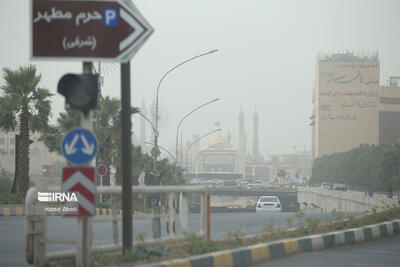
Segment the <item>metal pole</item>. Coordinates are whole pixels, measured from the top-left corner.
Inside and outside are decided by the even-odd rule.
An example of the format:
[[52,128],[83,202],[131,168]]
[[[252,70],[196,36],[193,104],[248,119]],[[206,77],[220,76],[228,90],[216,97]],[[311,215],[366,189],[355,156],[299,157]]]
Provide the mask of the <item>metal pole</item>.
[[[100,187],[104,186],[103,185],[102,180],[103,182],[103,176],[99,176],[100,178],[99,177],[100,181]],[[100,197],[99,202],[102,203],[102,194],[99,194]],[[97,163],[96,161],[96,166],[98,166]],[[97,169],[96,172],[97,174]]]
[[[77,217],[77,236],[76,261],[75,263],[77,267],[91,266],[91,256],[92,234],[92,226],[90,217]],[[91,120],[92,116],[92,111],[90,111],[86,114],[82,113],[81,120],[81,127],[90,131],[94,128]],[[92,62],[83,62],[83,72],[88,74],[92,73]],[[93,162],[88,164],[93,166]]]
[[[162,83],[166,76],[176,69],[185,64],[191,61],[200,57],[208,55],[214,53],[218,51],[218,49],[215,49],[208,52],[192,57],[178,64],[166,72],[162,77],[159,82],[157,86],[156,95],[156,114],[155,119],[156,137],[158,134],[158,112],[159,94],[159,90]],[[157,141],[155,136],[155,145],[157,145]]]
[[[159,214],[160,216],[160,202],[159,204],[160,198],[161,200],[160,194],[155,195],[151,200],[151,206],[153,218],[152,219],[152,237],[153,239],[157,239],[161,237],[161,220]],[[157,155],[158,154],[154,153],[153,172],[157,182],[158,178],[159,180],[159,175],[157,169]],[[158,139],[158,132],[156,129],[154,137],[154,146],[158,151]],[[155,184],[160,185],[160,181]],[[156,120],[156,126],[157,124],[157,118]]]
[[210,220],[211,216],[210,211],[211,213],[210,208],[210,194],[206,193],[207,197],[207,215],[206,213],[207,220],[206,218],[207,224],[206,235],[208,240],[212,239],[211,238],[211,224]]
[[[217,101],[221,99],[220,98],[216,98],[199,106],[194,109],[183,117],[178,124],[176,132],[176,158],[175,156],[176,160],[175,164],[176,166],[178,159],[179,161],[178,152],[178,137],[179,129],[184,120],[188,117],[193,113],[198,110],[207,105]],[[182,135],[181,138],[182,140]]]
[[[99,135],[100,117],[98,112],[96,112],[96,116],[95,133],[97,137]],[[98,97],[97,104],[99,105],[100,101],[101,97],[101,81],[99,81]],[[95,171],[95,179],[96,185],[99,185],[99,175],[97,169]],[[97,153],[95,159],[95,165],[96,169],[99,164],[99,157],[100,153]],[[98,71],[99,79],[101,79],[101,62],[99,62],[98,65]],[[102,202],[102,197],[100,194],[100,202]],[[99,106],[98,105],[98,110],[99,108]]]
[[[163,75],[159,82],[157,86],[156,95],[156,101],[155,122],[154,144],[154,148],[158,149],[158,137],[159,133],[158,122],[159,117],[158,113],[159,109],[159,90],[161,85],[163,81],[169,73],[170,73],[181,66],[197,58],[214,53],[218,51],[217,48],[206,53],[201,54],[190,58],[180,63],[169,70]],[[154,218],[153,221],[154,225],[153,232],[153,238],[158,235],[158,234],[154,232],[156,228],[157,228],[161,229],[161,225],[159,224],[160,218]],[[159,176],[158,175],[157,170],[157,156],[155,153],[154,157],[154,161],[153,166],[155,175]],[[159,213],[159,203],[157,203],[158,208],[154,210],[153,208],[153,212]],[[176,163],[175,165],[175,171],[176,169]]]
[[201,193],[200,202],[200,233],[206,235],[207,235],[208,230],[207,229],[207,192],[203,192]]
[[182,163],[183,151],[183,130],[181,130],[181,141],[180,145],[181,149],[180,156],[179,164],[181,167]]
[[131,94],[130,81],[130,62],[121,64],[121,140],[122,172],[122,208],[123,212],[122,217],[122,233],[123,253],[130,250],[132,247],[132,237],[133,233],[132,224],[132,192],[131,165],[132,163],[131,156],[131,99],[130,92]]
[[113,223],[112,221],[113,229],[113,240],[115,245],[118,245],[119,241],[118,229],[118,217],[117,204],[116,197],[115,196],[111,196],[112,210]]

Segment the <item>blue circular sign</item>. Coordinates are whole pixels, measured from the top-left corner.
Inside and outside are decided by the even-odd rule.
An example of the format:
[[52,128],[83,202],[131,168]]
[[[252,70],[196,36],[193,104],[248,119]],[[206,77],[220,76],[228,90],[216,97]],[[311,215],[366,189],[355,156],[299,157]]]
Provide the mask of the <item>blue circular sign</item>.
[[97,142],[96,138],[93,133],[88,130],[80,128],[78,128],[70,131],[65,135],[62,141],[62,152],[64,157],[70,162],[76,165],[82,165],[92,160],[95,156],[97,152]]
[[106,175],[108,170],[106,166],[104,164],[100,164],[99,166],[98,164],[97,170],[100,176],[104,176]]

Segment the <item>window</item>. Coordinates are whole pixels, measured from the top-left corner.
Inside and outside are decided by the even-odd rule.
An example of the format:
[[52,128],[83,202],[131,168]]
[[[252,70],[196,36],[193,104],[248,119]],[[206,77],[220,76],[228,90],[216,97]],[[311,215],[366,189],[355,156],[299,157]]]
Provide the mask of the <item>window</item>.
[[15,144],[15,138],[13,137],[11,138],[10,139],[10,144],[13,145]]
[[275,197],[261,197],[260,202],[278,202],[278,199]]
[[15,155],[15,150],[14,149],[10,149],[9,152],[10,155],[13,156]]
[[400,103],[400,98],[390,97],[380,97],[380,103],[385,104],[399,105]]
[[0,145],[4,145],[5,143],[5,138],[4,137],[0,137]]

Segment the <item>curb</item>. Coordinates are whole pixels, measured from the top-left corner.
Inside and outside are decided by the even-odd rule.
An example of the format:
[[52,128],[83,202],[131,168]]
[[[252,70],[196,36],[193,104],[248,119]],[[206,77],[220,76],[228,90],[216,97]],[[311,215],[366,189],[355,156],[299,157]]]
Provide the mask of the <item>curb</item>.
[[291,255],[297,253],[321,250],[337,246],[354,244],[400,234],[400,219],[368,226],[340,231],[308,236],[274,242],[264,243],[259,244],[237,249],[221,251],[188,258],[166,261],[156,264],[143,265],[147,267],[199,267],[203,266],[218,267],[244,266],[258,263]]
[[[96,208],[96,215],[112,215],[112,209],[98,208]],[[146,214],[146,213],[138,211],[134,211],[133,209],[132,214],[139,215],[141,215]],[[119,209],[118,212],[118,214],[122,214],[122,209]]]
[[[23,206],[11,206],[7,207],[0,207],[0,217],[5,216],[24,216],[25,214],[25,207]],[[112,209],[96,208],[96,215],[112,215]],[[132,213],[138,215],[140,215],[147,214],[142,212],[137,211],[133,211]],[[118,210],[118,214],[122,214],[122,209]]]
[[24,216],[25,211],[24,213],[25,207],[23,206],[11,206],[7,207],[0,207],[0,217],[5,216]]

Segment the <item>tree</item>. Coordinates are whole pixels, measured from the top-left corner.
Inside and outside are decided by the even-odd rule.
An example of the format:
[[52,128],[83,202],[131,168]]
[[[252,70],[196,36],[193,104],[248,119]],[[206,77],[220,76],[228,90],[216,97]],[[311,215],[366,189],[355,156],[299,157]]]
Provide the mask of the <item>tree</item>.
[[333,183],[345,183],[352,186],[357,189],[365,190],[372,187],[375,190],[385,190],[390,183],[396,189],[400,188],[399,174],[400,158],[400,144],[392,144],[390,145],[362,145],[347,152],[335,153],[318,158],[314,161],[312,182],[319,183],[326,181]]
[[[112,164],[117,167],[119,175],[119,166],[120,162],[114,159],[118,158],[119,151],[120,129],[120,103],[119,99],[107,96],[100,100],[100,104],[97,113],[99,125],[96,131],[97,138],[99,142],[99,163],[104,164],[110,170]],[[110,185],[110,172],[108,171],[106,175],[103,178],[103,185]]]
[[[117,185],[121,185],[122,178],[121,151],[121,123],[120,116],[121,108],[120,99],[107,96],[100,100],[99,106],[96,113],[98,117],[98,129],[94,126],[99,146],[99,162],[105,165],[110,169],[113,165],[116,169],[115,177]],[[154,180],[161,180],[161,184],[184,184],[185,182],[182,175],[182,171],[179,167],[175,178],[174,167],[165,159],[158,161],[158,174],[153,173],[153,158],[143,152],[140,146],[136,146],[132,145],[132,173],[133,185],[137,184],[137,177],[143,170],[146,174],[146,184],[157,184]],[[65,112],[61,112],[57,121],[57,125],[48,127],[47,131],[42,134],[40,140],[44,142],[50,151],[61,153],[61,149],[60,145],[62,137],[72,128],[79,126],[80,116],[80,111],[70,109]],[[110,185],[109,171],[103,178],[103,185]],[[131,115],[139,112],[139,108],[131,107]]]
[[48,148],[49,152],[56,152],[61,155],[62,154],[61,149],[61,144],[63,136],[70,130],[80,125],[80,121],[81,115],[80,111],[71,109],[69,109],[64,112],[60,113],[57,119],[57,125],[49,125],[45,131],[43,131],[38,141],[43,141]]
[[2,95],[0,98],[0,128],[2,128],[5,132],[19,130],[20,140],[19,146],[18,161],[17,194],[24,198],[29,186],[29,165],[30,161],[29,154],[29,144],[30,146],[29,135],[30,131],[34,132],[38,131],[42,131],[47,128],[49,119],[52,115],[50,98],[52,95],[48,89],[38,87],[42,77],[41,76],[34,65],[30,65],[26,67],[21,67],[15,71],[8,68],[3,68],[3,78],[6,84],[1,87],[2,91]]

